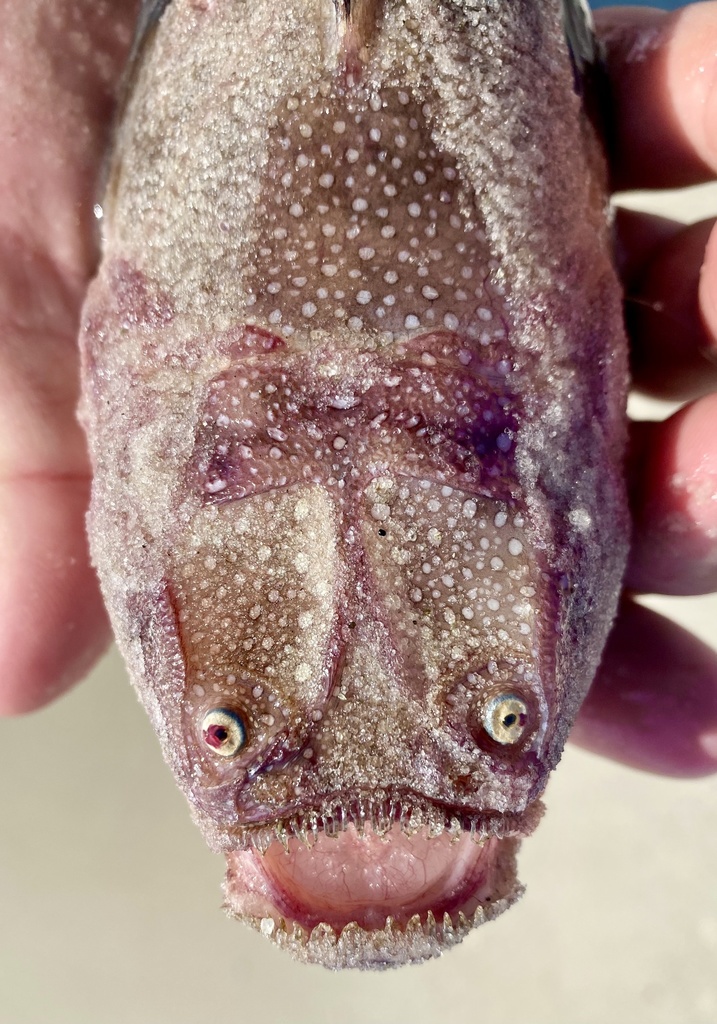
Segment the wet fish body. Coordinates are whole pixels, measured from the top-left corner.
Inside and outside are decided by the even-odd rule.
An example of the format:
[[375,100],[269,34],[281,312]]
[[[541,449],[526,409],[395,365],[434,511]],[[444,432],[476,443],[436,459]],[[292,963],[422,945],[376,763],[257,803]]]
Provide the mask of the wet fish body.
[[574,84],[584,53],[567,51],[564,12],[551,0],[497,3],[291,0],[281,5],[225,0],[177,0],[145,5],[104,206],[104,256],[85,308],[82,336],[85,420],[95,472],[90,525],[92,549],[120,647],[172,768],[211,847],[227,854],[226,907],[301,957],[334,966],[384,966],[433,956],[518,897],[515,849],[540,816],[539,798],[596,667],[614,614],[624,564],[627,524],[622,474],[626,364],[619,291],[610,259],[602,155]]

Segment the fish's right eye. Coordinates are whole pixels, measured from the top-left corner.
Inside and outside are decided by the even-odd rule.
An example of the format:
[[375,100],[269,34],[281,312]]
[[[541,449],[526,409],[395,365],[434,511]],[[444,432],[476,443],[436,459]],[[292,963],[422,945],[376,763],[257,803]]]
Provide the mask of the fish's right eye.
[[513,693],[505,693],[493,697],[484,708],[482,718],[485,731],[493,740],[502,745],[512,745],[521,740],[528,727],[528,707],[521,697]]
[[205,713],[201,725],[201,735],[204,745],[213,753],[223,758],[231,758],[235,756],[245,747],[247,740],[247,730],[244,720],[236,711],[228,708],[216,708]]

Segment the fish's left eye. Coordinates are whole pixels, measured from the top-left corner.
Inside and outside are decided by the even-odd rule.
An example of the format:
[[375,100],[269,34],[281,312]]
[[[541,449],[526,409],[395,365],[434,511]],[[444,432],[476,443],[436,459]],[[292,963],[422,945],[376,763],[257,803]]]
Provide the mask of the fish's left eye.
[[245,724],[239,714],[228,708],[217,708],[209,711],[203,717],[201,727],[201,733],[204,744],[215,754],[223,758],[230,758],[236,756],[245,745],[247,738],[247,732]]
[[483,726],[490,737],[498,743],[505,745],[515,744],[523,737],[528,725],[528,706],[518,695],[508,693],[498,695],[491,699],[483,709],[482,718]]

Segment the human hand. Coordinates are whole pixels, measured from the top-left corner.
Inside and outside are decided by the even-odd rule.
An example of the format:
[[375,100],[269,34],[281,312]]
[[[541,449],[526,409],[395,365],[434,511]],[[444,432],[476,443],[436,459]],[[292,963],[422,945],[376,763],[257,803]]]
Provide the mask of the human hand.
[[3,140],[0,167],[0,576],[0,712],[11,713],[42,706],[84,675],[106,646],[111,635],[94,573],[89,564],[84,518],[89,499],[89,469],[84,438],[75,416],[79,383],[77,341],[80,305],[96,258],[91,202],[107,142],[115,88],[127,51],[137,7],[136,0],[0,0],[4,43],[0,67],[0,136]]
[[[49,701],[83,675],[108,642],[109,630],[88,556],[84,528],[90,478],[84,440],[75,418],[78,383],[76,339],[82,295],[95,261],[90,200],[107,139],[114,93],[136,13],[136,0],[33,0],[21,5],[5,0],[5,39],[13,41],[0,66],[0,127],[8,144],[0,168],[4,229],[0,255],[0,538],[4,558],[0,584],[0,712],[26,711]],[[636,429],[631,475],[637,534],[627,584],[636,589],[692,594],[717,588],[717,395],[717,368],[699,353],[717,347],[717,244],[709,248],[697,302],[697,285],[710,225],[687,229],[660,220],[625,214],[620,221],[620,255],[631,301],[636,382],[655,391],[697,401],[667,423]],[[717,61],[710,51],[717,39],[717,2],[669,18],[656,12],[614,11],[606,20],[615,101],[615,185],[622,187],[684,184],[713,176],[717,165],[717,128],[709,135],[709,106],[717,104],[717,87],[710,85]],[[585,746],[653,770],[690,774],[717,769],[717,656],[683,631],[626,598],[603,667],[575,731]],[[647,32],[647,49],[640,60],[639,34]],[[675,515],[684,528],[674,532]]]
[[[697,596],[717,590],[717,236],[714,219],[690,226],[622,210],[617,218],[617,255],[626,290],[626,311],[635,386],[647,394],[688,403],[664,423],[633,423],[629,478],[634,529],[625,596],[599,672],[571,736],[578,744],[638,767],[673,775],[699,775],[717,770],[717,654],[675,624],[631,600],[634,592]],[[612,132],[611,182],[616,189],[675,188],[713,179],[717,168],[717,3],[704,3],[669,15],[653,9],[607,9],[597,14],[598,31],[606,45],[613,106],[607,116]]]

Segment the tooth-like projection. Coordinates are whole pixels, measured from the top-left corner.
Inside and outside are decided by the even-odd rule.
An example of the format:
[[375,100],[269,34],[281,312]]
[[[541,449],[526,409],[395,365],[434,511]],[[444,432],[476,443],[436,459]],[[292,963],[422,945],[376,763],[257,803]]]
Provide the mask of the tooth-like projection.
[[248,920],[253,926],[301,961],[320,964],[334,970],[353,967],[380,969],[398,967],[408,961],[417,963],[439,956],[449,947],[463,940],[472,928],[501,914],[515,899],[500,901],[486,913],[481,907],[469,921],[463,914],[456,925],[447,914],[439,927],[436,923],[433,913],[429,911],[424,921],[416,914],[403,929],[390,920],[380,929],[367,931],[352,923],[345,926],[339,934],[327,924],[316,925],[308,936],[304,930],[295,928],[290,936],[283,928],[263,929],[264,921]]
[[268,0],[145,0],[103,204],[104,256],[83,315],[83,412],[95,471],[90,526],[93,553],[121,649],[180,785],[211,847],[227,855],[226,908],[299,958],[331,967],[386,967],[437,955],[517,899],[516,848],[541,817],[540,796],[597,664],[614,614],[626,550],[627,516],[622,475],[626,365],[619,290],[610,260],[603,159],[580,93],[589,88],[590,32],[575,0],[523,0],[483,5],[457,0],[285,0],[279,8]]

